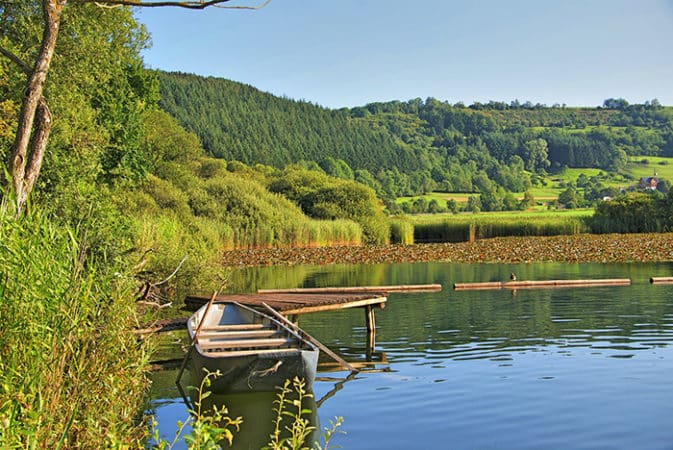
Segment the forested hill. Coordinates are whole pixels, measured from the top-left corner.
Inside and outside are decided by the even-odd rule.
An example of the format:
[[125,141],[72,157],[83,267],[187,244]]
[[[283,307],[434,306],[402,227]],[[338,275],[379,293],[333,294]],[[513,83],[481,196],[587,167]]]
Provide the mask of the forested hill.
[[315,161],[332,175],[351,177],[373,187],[384,197],[415,194],[432,190],[460,192],[485,192],[497,186],[512,192],[522,192],[529,185],[530,174],[541,170],[552,171],[566,167],[592,167],[619,171],[631,155],[673,155],[673,108],[660,105],[656,100],[640,105],[630,105],[624,99],[607,99],[602,107],[588,108],[495,102],[465,106],[461,104],[452,105],[432,98],[371,104],[349,109],[331,110],[306,102],[277,97],[246,85],[222,79],[178,73],[158,72],[161,85],[161,106],[186,128],[198,135],[208,153],[229,160],[237,160],[250,164],[260,163],[280,167],[299,161]]
[[372,129],[368,124],[352,119],[347,111],[333,111],[305,102],[292,101],[262,92],[248,85],[211,77],[207,78],[188,74],[159,72],[161,87],[161,107],[175,117],[184,127],[198,135],[205,150],[213,156],[251,164],[260,163],[277,167],[283,167],[299,160],[320,162],[328,156],[346,161],[352,166],[372,170],[400,165],[414,169],[418,168],[417,160],[407,147],[384,129]]

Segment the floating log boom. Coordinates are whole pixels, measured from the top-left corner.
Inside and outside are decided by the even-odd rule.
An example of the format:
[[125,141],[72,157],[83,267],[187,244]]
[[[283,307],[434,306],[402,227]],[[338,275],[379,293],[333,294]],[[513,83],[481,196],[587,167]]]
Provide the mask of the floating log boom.
[[483,290],[506,289],[532,289],[539,288],[584,287],[607,286],[622,286],[631,284],[631,279],[586,279],[582,280],[550,280],[494,282],[464,283],[454,283],[454,290]]
[[673,277],[651,277],[650,279],[650,283],[655,284],[673,284]]
[[420,284],[418,285],[398,285],[376,286],[342,287],[306,288],[270,289],[263,289],[257,290],[258,294],[280,294],[284,293],[291,294],[334,294],[357,293],[368,293],[411,292],[433,292],[442,290],[441,284]]

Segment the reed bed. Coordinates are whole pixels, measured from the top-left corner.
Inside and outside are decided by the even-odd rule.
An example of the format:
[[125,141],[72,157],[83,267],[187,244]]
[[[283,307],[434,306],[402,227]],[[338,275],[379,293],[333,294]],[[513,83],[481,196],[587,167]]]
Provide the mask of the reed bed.
[[407,221],[403,219],[392,219],[390,222],[390,243],[395,244],[410,245],[414,243],[414,225]]
[[146,387],[144,372],[148,351],[138,345],[130,329],[134,325],[135,311],[131,284],[108,267],[102,268],[85,258],[86,250],[77,243],[76,232],[55,226],[37,214],[19,219],[4,211],[0,211],[0,344],[0,448],[120,448],[137,447],[145,434],[144,426],[138,422]]
[[571,215],[556,215],[552,214],[534,215],[514,215],[510,216],[502,215],[484,215],[458,219],[454,216],[445,216],[440,219],[417,221],[414,225],[414,243],[464,242],[497,237],[573,235],[590,231],[587,221],[587,215],[583,213]]

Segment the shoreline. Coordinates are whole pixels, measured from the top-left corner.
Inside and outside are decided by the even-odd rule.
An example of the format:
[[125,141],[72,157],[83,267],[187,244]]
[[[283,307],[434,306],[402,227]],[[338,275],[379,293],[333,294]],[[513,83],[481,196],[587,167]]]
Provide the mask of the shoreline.
[[673,233],[650,233],[646,234],[587,234],[538,237],[503,237],[479,240],[475,242],[374,246],[271,248],[234,250],[224,252],[221,260],[224,266],[233,268],[273,266],[351,264],[366,264],[443,261],[448,262],[477,264],[482,263],[511,263],[556,262],[579,263],[587,262],[602,263],[637,262],[673,262]]

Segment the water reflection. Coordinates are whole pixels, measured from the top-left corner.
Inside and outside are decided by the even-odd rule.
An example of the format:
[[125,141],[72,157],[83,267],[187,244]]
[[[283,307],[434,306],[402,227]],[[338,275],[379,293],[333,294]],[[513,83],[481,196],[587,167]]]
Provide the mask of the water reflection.
[[[440,293],[390,294],[385,310],[376,311],[376,344],[370,348],[362,311],[350,310],[301,316],[302,327],[345,359],[367,370],[352,376],[321,363],[314,387],[318,414],[324,423],[336,416],[344,416],[347,435],[334,444],[350,449],[400,448],[670,448],[673,438],[670,419],[673,415],[673,385],[669,381],[673,366],[673,286],[656,286],[648,283],[651,276],[669,276],[673,271],[672,264],[561,264],[477,265],[438,263],[428,264],[271,268],[244,271],[232,278],[239,284],[231,289],[249,292],[262,288],[440,283],[446,288]],[[456,292],[449,288],[456,282],[506,280],[513,271],[520,280],[599,278],[631,278],[632,286],[537,290],[501,291]]]

